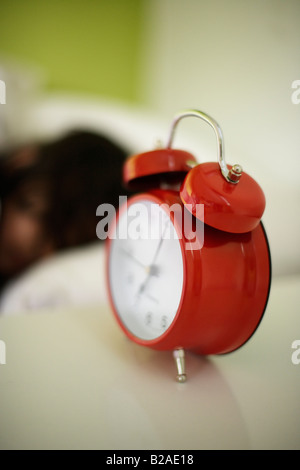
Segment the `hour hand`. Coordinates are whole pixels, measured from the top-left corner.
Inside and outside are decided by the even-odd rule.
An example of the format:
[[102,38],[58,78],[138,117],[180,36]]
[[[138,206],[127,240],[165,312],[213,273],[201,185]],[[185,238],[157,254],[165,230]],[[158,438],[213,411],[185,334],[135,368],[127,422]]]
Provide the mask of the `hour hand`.
[[129,252],[126,250],[122,248],[120,248],[121,253],[125,255],[129,258],[136,264],[143,268],[143,269],[147,271],[148,269],[149,268],[145,265],[139,260]]
[[145,289],[148,282],[152,276],[154,276],[158,277],[159,275],[159,269],[158,265],[154,265],[155,264],[145,267],[147,274],[147,276],[143,283],[141,284],[137,293],[137,297],[139,297]]

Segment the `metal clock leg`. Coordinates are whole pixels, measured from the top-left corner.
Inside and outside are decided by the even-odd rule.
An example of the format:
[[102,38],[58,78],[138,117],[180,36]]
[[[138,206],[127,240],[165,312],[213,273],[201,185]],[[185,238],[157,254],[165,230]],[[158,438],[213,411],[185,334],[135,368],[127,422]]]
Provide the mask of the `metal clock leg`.
[[186,381],[185,364],[185,354],[184,349],[175,349],[173,352],[173,357],[174,357],[177,369],[177,381],[181,383],[185,382]]

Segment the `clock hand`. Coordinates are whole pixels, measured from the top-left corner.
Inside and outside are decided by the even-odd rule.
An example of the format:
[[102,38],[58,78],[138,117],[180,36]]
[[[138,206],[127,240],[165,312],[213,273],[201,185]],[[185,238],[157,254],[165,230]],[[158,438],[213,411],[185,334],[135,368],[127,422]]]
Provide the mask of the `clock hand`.
[[168,223],[168,220],[165,224],[164,228],[162,233],[151,264],[146,268],[148,273],[147,277],[141,285],[137,293],[137,298],[144,291],[147,284],[151,276],[158,275],[158,270],[154,263],[155,263],[163,242]]
[[[162,233],[157,247],[153,258],[152,262],[149,267],[151,272],[151,267],[154,266],[155,261],[159,253],[161,247],[164,240],[164,236],[168,225],[168,221],[166,221],[165,224],[164,228]],[[150,274],[151,276],[151,273]]]
[[140,286],[136,296],[139,297],[140,294],[144,291],[147,284],[151,277],[152,276],[158,276],[159,271],[157,268],[157,266],[153,264],[146,268],[148,274],[146,278],[142,284]]
[[136,258],[129,252],[122,248],[120,248],[120,251],[132,260],[138,265],[140,266],[147,271],[147,266],[144,265],[141,261]]
[[155,253],[151,264],[150,263],[150,267],[153,266],[158,255],[164,239],[163,237],[164,233],[163,233],[161,237]]

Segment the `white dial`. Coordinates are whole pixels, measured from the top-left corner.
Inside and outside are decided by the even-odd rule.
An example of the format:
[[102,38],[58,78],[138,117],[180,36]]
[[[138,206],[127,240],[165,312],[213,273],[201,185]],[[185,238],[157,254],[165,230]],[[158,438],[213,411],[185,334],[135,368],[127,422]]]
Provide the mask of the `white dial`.
[[109,261],[109,280],[111,295],[117,313],[124,326],[135,336],[144,340],[152,340],[162,335],[170,326],[176,315],[179,306],[183,288],[183,257],[179,238],[170,217],[164,208],[154,201],[146,199],[140,199],[128,205],[127,210],[121,211],[111,242]]

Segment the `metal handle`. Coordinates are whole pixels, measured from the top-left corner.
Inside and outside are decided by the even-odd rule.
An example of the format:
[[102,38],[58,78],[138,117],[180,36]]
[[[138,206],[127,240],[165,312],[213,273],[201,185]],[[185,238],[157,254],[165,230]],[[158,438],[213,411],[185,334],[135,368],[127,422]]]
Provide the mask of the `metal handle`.
[[186,110],[179,113],[175,116],[171,125],[171,129],[169,138],[167,144],[167,148],[171,148],[173,140],[176,127],[178,123],[182,118],[187,117],[197,117],[205,121],[212,127],[215,132],[217,140],[218,160],[221,172],[226,181],[234,184],[238,183],[239,180],[242,174],[242,167],[238,164],[233,165],[233,167],[229,170],[225,161],[224,152],[224,141],[221,129],[217,122],[211,117],[203,112],[196,110],[190,109],[192,110]]

